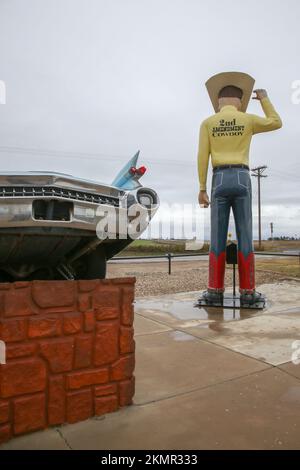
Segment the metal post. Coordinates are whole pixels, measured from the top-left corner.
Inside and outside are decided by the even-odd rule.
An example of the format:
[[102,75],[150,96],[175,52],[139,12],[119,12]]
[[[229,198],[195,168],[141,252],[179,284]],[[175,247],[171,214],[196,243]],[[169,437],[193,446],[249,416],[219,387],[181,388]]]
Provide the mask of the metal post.
[[261,249],[261,192],[260,179],[260,175],[259,173],[258,180],[258,215],[259,233],[259,249]]
[[262,177],[267,177],[267,175],[263,175],[262,173],[267,169],[267,166],[263,166],[252,169],[252,176],[253,176],[257,177],[258,183],[258,219],[259,239],[259,249],[263,248],[262,247],[261,238],[261,190],[260,181]]
[[171,253],[167,253],[168,263],[168,274],[171,275],[171,263],[172,255]]
[[270,224],[271,232],[271,239],[273,242],[273,229],[274,225],[272,221]]
[[234,262],[233,267],[233,295],[235,298],[236,294],[236,265]]

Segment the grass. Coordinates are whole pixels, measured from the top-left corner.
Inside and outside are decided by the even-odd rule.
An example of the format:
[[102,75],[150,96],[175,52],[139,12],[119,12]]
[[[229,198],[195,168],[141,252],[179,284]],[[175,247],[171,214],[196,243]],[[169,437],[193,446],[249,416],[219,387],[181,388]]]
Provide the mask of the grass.
[[185,240],[148,240],[138,239],[122,251],[122,256],[147,256],[162,255],[168,253],[184,254],[187,253],[199,253],[208,251],[208,246],[207,242],[201,250],[192,251],[185,251]]
[[[137,239],[122,252],[122,255],[132,256],[137,255],[151,255],[164,254],[169,252],[172,253],[179,253],[183,254],[188,252],[185,250],[185,240],[153,240]],[[288,250],[300,250],[300,241],[295,241],[281,240],[279,241],[263,241],[261,251],[272,252],[278,252]],[[200,250],[188,251],[190,253],[196,253],[207,252],[209,248],[209,243],[205,241],[204,247]],[[254,245],[255,251],[258,251],[258,242],[255,240]]]
[[258,241],[254,241],[254,247],[255,251],[279,252],[290,250],[297,251],[297,249],[300,253],[300,241],[298,240],[273,240],[275,241],[267,240],[263,240],[261,249],[259,249],[259,245]]
[[291,257],[289,258],[263,259],[256,259],[256,269],[271,271],[280,273],[285,274],[290,277],[295,277],[300,278],[300,267],[299,258],[295,257]]

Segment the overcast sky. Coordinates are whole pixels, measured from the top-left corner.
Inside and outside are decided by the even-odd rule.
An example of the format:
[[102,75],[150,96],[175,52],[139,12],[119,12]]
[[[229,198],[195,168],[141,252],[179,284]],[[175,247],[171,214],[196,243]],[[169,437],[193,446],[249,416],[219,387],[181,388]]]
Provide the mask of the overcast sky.
[[[274,234],[299,235],[300,106],[292,103],[292,82],[300,79],[299,55],[300,33],[299,25],[300,5],[299,0],[255,0],[248,2],[233,0],[221,1],[180,0],[0,0],[0,79],[6,83],[6,105],[0,105],[0,154],[2,170],[53,170],[110,183],[121,165],[140,148],[142,163],[148,167],[143,183],[156,189],[163,202],[189,203],[197,200],[198,187],[196,160],[200,122],[213,112],[204,84],[211,75],[223,71],[235,70],[247,72],[256,78],[256,86],[267,90],[283,121],[282,130],[254,137],[251,150],[251,166],[267,164],[269,178],[262,180],[263,231],[268,237],[270,222],[274,222]],[[261,114],[260,103],[252,101],[248,112]],[[256,181],[254,181],[254,228],[256,234]]]

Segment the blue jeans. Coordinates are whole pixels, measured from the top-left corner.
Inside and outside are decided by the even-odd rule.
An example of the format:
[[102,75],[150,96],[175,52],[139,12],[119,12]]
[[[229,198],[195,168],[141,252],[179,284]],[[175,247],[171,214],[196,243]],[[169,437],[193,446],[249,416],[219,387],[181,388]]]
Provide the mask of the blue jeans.
[[213,176],[211,198],[211,238],[209,262],[209,282],[208,287],[211,289],[224,290],[224,282],[227,238],[230,210],[232,207],[235,222],[238,245],[238,264],[239,270],[240,292],[249,291],[253,292],[255,288],[253,243],[252,232],[252,197],[251,180],[249,172],[246,168],[241,168],[232,167],[228,168],[218,168],[214,171]]

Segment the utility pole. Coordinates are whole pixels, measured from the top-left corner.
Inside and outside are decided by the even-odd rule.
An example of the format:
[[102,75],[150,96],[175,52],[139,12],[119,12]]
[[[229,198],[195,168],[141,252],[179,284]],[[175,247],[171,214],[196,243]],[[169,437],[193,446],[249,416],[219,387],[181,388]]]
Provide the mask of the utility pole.
[[271,234],[271,240],[273,240],[273,229],[274,225],[272,221],[270,224]]
[[261,188],[260,181],[262,177],[267,177],[267,175],[263,175],[263,173],[267,168],[268,167],[264,165],[264,166],[257,167],[251,170],[253,172],[251,176],[257,177],[258,185],[258,215],[259,235],[259,248],[260,250],[262,246],[261,243]]

